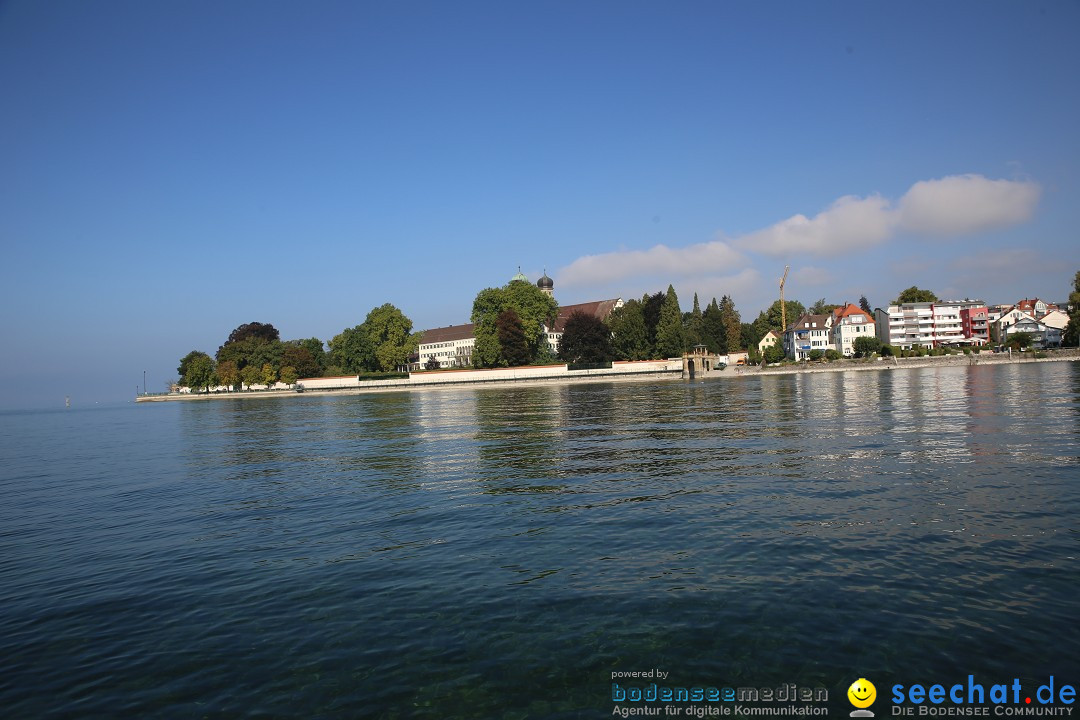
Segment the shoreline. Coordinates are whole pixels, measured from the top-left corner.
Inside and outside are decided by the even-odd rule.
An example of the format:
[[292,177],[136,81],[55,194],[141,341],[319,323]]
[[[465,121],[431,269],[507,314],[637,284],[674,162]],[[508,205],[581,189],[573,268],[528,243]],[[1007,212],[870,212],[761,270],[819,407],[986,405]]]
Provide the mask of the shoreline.
[[957,367],[1011,364],[1030,364],[1050,362],[1080,361],[1080,348],[1052,350],[1050,355],[1044,358],[1035,358],[1033,352],[1017,353],[1010,355],[1006,353],[985,353],[966,355],[955,355],[900,358],[894,357],[868,360],[850,359],[775,367],[735,367],[735,377],[755,377],[771,375],[856,371],[877,371],[915,369],[930,367]]
[[[584,382],[668,381],[685,379],[682,370],[675,369],[669,361],[663,369],[656,366],[638,371],[574,371],[582,374],[567,374],[505,377],[515,368],[468,372],[486,376],[452,381],[427,379],[422,375],[399,380],[365,381],[372,384],[344,387],[307,388],[302,392],[286,389],[138,396],[135,403],[182,402],[258,398],[342,396],[379,393],[481,387],[501,388],[526,385],[553,385]],[[932,367],[964,367],[968,366],[1080,361],[1080,349],[1071,348],[1057,351],[1045,358],[1035,358],[1034,353],[958,355],[907,358],[849,359],[774,367],[729,367],[723,370],[698,374],[692,380],[738,379],[778,375],[905,370]]]

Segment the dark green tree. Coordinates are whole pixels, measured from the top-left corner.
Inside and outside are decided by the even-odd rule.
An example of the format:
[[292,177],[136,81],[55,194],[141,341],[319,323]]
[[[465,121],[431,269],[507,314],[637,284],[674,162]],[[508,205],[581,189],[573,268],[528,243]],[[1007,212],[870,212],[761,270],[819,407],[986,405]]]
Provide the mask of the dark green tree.
[[216,383],[215,368],[214,360],[207,354],[199,351],[192,351],[181,360],[179,371],[181,379],[180,383],[194,390],[203,390]]
[[727,354],[727,346],[726,331],[722,315],[717,301],[714,297],[703,313],[702,326],[702,341],[707,347],[710,352]]
[[1034,339],[1031,333],[1025,332],[1019,332],[1011,333],[1011,332],[1007,334],[1006,346],[1019,350],[1020,349],[1024,349],[1032,345]]
[[690,350],[695,346],[703,343],[703,314],[701,310],[697,293],[695,292],[693,300],[693,307],[691,311],[683,316],[686,345],[686,350]]
[[785,356],[782,347],[778,344],[766,347],[763,356],[764,360],[769,364],[783,362]]
[[651,356],[642,303],[636,300],[630,300],[621,307],[614,310],[609,317],[607,322],[613,336],[612,344],[615,357],[622,360],[647,360]]
[[818,315],[831,313],[834,309],[841,306],[834,304],[829,304],[825,302],[825,298],[821,298],[813,304],[809,310],[809,313]]
[[371,310],[362,325],[367,334],[375,357],[375,371],[391,372],[408,363],[410,356],[418,350],[421,333],[412,333],[412,321],[400,310],[388,302]]
[[283,374],[285,367],[290,367],[297,378],[312,378],[322,376],[323,366],[315,359],[307,346],[299,343],[303,341],[288,341],[283,344],[281,361]]
[[532,355],[520,319],[515,310],[508,308],[499,313],[496,319],[497,336],[501,350],[502,357],[510,367],[527,365],[532,361]]
[[853,349],[856,357],[867,357],[875,353],[880,352],[882,344],[879,338],[872,336],[863,336],[855,339],[853,343]]
[[219,347],[217,360],[220,362],[222,358],[220,357],[222,349],[229,344],[241,342],[250,338],[254,338],[268,342],[276,342],[280,340],[280,333],[272,324],[255,322],[250,322],[237,327],[231,332],[223,346]]
[[1068,301],[1070,309],[1069,314],[1069,321],[1064,331],[1063,336],[1062,344],[1066,346],[1073,346],[1080,345],[1080,271],[1078,271],[1074,277],[1073,291],[1070,293]]
[[499,344],[496,321],[499,313],[512,308],[518,316],[530,355],[529,363],[541,353],[541,344],[546,342],[543,329],[547,323],[553,323],[558,314],[558,305],[555,300],[531,283],[512,281],[503,287],[484,289],[475,297],[471,319],[474,324],[475,345],[473,355],[474,366],[483,367],[505,366],[507,361]]
[[330,348],[327,372],[334,370],[333,374],[351,374],[356,374],[372,371],[376,367],[375,352],[371,340],[363,325],[358,325],[351,328],[347,328],[329,341]]
[[902,304],[926,302],[935,302],[939,299],[933,291],[920,289],[916,286],[913,286],[901,292],[899,296],[894,302],[894,304]]
[[559,358],[570,364],[600,364],[613,360],[612,336],[610,328],[595,316],[578,311],[570,315],[565,324],[563,333],[559,346]]
[[[771,329],[783,336],[781,305],[778,298],[766,310],[761,312],[753,322],[754,330],[754,335],[751,339],[755,345]],[[787,321],[789,325],[795,322],[800,316],[806,312],[805,308],[801,302],[794,300],[787,300],[784,304],[786,309]]]
[[741,319],[738,312],[735,308],[733,299],[729,295],[724,295],[721,299],[719,306],[719,310],[724,329],[726,342],[725,352],[737,352],[741,350]]
[[656,347],[656,341],[657,329],[660,318],[661,310],[664,304],[665,296],[663,292],[659,292],[652,295],[645,294],[642,299],[642,308],[647,334],[650,352],[650,357],[659,357]]
[[672,285],[669,285],[657,324],[656,335],[656,353],[659,358],[682,356],[686,342],[682,322],[682,315],[677,296]]
[[866,296],[862,295],[860,298],[859,303],[860,308],[869,315],[872,316],[873,314],[870,304]]

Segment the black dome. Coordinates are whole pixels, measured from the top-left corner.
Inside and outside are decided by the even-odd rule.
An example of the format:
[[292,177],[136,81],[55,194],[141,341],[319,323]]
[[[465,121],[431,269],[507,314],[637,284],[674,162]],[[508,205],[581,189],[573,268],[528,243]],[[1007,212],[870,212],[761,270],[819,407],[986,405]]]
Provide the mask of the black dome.
[[553,289],[553,280],[547,276],[545,271],[544,275],[536,282],[537,286],[542,289]]

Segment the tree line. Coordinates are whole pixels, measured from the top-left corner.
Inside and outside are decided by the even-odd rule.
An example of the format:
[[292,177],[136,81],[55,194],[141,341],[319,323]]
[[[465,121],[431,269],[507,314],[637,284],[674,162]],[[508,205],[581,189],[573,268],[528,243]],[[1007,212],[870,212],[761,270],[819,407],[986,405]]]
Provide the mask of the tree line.
[[195,349],[182,358],[178,367],[179,384],[198,390],[219,386],[228,386],[283,383],[291,385],[301,378],[332,376],[370,372],[392,372],[407,364],[419,346],[420,334],[412,332],[412,321],[393,305],[388,303],[371,310],[361,324],[344,330],[325,344],[316,337],[282,341],[279,332],[272,324],[256,322],[247,323],[235,328],[213,356]]

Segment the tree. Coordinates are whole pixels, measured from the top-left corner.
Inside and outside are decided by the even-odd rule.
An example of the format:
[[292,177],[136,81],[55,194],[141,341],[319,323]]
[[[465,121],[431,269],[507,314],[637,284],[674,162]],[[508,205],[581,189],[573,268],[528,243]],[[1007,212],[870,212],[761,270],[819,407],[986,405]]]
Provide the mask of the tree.
[[1062,345],[1075,346],[1080,344],[1080,271],[1078,271],[1074,278],[1073,291],[1070,293],[1068,301],[1070,309],[1069,315],[1070,319],[1064,331]]
[[260,374],[263,384],[269,386],[276,383],[278,373],[274,367],[269,363],[265,363],[261,368]]
[[529,349],[520,318],[512,308],[508,308],[499,313],[496,319],[497,336],[501,350],[502,356],[508,366],[521,366],[529,364],[532,359],[532,354]]
[[315,359],[307,345],[299,344],[305,341],[287,341],[283,346],[281,359],[282,373],[286,366],[291,367],[298,377],[308,378],[319,377],[323,369],[320,363]]
[[420,333],[412,333],[412,321],[393,305],[388,303],[370,310],[363,324],[373,350],[376,363],[375,369],[385,372],[390,372],[408,363],[409,357],[417,351],[420,339]]
[[374,369],[376,363],[374,349],[364,325],[358,325],[351,328],[347,328],[329,341],[330,352],[328,361],[336,369],[340,369],[342,374],[357,374]]
[[703,314],[701,310],[697,293],[695,292],[693,300],[693,307],[691,312],[685,314],[683,318],[686,347],[685,349],[690,350],[695,346],[703,343]]
[[864,336],[855,338],[853,345],[853,349],[856,357],[867,357],[881,350],[882,344],[879,338],[872,336]]
[[254,365],[247,365],[242,369],[240,374],[244,384],[250,388],[252,386],[260,383],[262,374],[260,368]]
[[[766,310],[761,312],[752,324],[755,332],[751,338],[752,344],[756,344],[771,330],[775,331],[782,336],[785,330],[783,326],[780,300],[776,299]],[[784,304],[788,323],[793,323],[807,311],[801,302],[794,300],[786,300]]]
[[659,357],[660,355],[656,349],[656,334],[661,312],[665,299],[665,295],[662,291],[650,296],[647,294],[642,297],[642,309],[647,333],[647,337],[649,345],[649,354],[650,358]]
[[733,299],[729,295],[724,295],[721,300],[719,306],[720,315],[724,328],[724,332],[727,346],[725,352],[738,352],[741,348],[741,319],[735,307]]
[[1031,333],[1025,332],[1016,332],[1007,334],[1006,345],[1014,349],[1023,349],[1031,346],[1034,339]]
[[707,347],[710,352],[726,354],[727,350],[726,332],[721,312],[715,296],[703,312],[702,327],[702,341]]
[[872,316],[873,314],[870,304],[866,296],[862,295],[859,301],[859,307],[867,314]]
[[613,359],[612,337],[610,328],[602,321],[592,315],[576,311],[566,321],[559,349],[559,358],[570,364],[598,364],[608,362]]
[[824,351],[820,349],[813,349],[809,351],[807,356],[809,361],[817,361],[822,359],[824,355]]
[[236,362],[238,369],[243,370],[247,365],[252,365],[261,370],[262,365],[269,363],[275,367],[280,367],[283,345],[279,340],[266,338],[256,335],[249,335],[239,340],[228,342],[218,349],[217,356],[218,363],[229,360]]
[[669,285],[663,304],[661,308],[656,330],[656,355],[660,357],[672,357],[681,356],[685,347],[685,337],[682,322],[682,315],[679,305],[678,299],[673,286]]
[[187,382],[189,373],[193,362],[201,356],[210,357],[205,353],[194,349],[182,358],[177,369],[180,384],[191,387],[191,383]]
[[[825,298],[819,298],[811,307],[808,312],[815,315],[828,314],[838,307],[841,307],[838,305],[825,303]],[[794,320],[799,316],[795,316]]]
[[425,364],[424,368],[429,371],[434,370],[439,370],[441,367],[440,361],[433,355],[431,355]]
[[765,348],[763,355],[763,359],[770,364],[782,362],[785,358],[783,350],[778,344],[774,345],[771,345]]
[[223,385],[232,387],[238,384],[240,380],[240,372],[235,362],[230,360],[219,362],[217,368],[217,373],[220,383]]
[[280,340],[280,333],[273,325],[264,323],[254,322],[239,326],[231,332],[224,345],[219,348],[217,360],[221,360],[220,354],[223,347],[232,343],[238,343],[250,338],[254,338],[268,342],[276,342]]
[[915,285],[901,292],[894,304],[903,304],[925,302],[935,302],[939,299],[933,291],[920,289]]
[[612,341],[614,356],[622,360],[645,360],[650,358],[650,348],[642,303],[636,300],[630,300],[621,307],[614,310],[609,317],[607,322],[613,337]]
[[484,289],[475,297],[471,319],[474,325],[475,344],[473,354],[474,365],[481,367],[505,366],[507,362],[498,339],[497,318],[504,310],[511,309],[517,314],[529,353],[529,363],[540,353],[542,344],[546,342],[544,328],[546,324],[553,323],[558,314],[558,303],[532,283],[511,281],[505,287]]
[[295,368],[286,365],[280,369],[280,378],[281,382],[287,385],[292,385],[296,383],[298,379],[298,375]]
[[209,355],[200,351],[192,351],[182,359],[178,368],[181,384],[194,389],[204,389],[212,385],[215,378],[215,363]]

